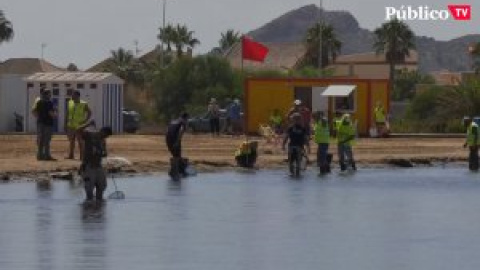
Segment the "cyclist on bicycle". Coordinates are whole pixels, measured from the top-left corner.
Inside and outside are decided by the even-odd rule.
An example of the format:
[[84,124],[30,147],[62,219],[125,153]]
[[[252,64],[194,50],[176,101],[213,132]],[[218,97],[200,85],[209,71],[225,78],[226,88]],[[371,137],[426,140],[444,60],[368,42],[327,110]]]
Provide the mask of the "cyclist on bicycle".
[[293,123],[289,126],[285,134],[284,141],[283,139],[282,149],[285,150],[286,143],[289,142],[288,153],[289,168],[292,175],[300,175],[300,170],[302,158],[304,154],[304,149],[308,144],[309,137],[307,131],[303,125],[302,118],[301,114],[297,113],[293,113],[291,117]]

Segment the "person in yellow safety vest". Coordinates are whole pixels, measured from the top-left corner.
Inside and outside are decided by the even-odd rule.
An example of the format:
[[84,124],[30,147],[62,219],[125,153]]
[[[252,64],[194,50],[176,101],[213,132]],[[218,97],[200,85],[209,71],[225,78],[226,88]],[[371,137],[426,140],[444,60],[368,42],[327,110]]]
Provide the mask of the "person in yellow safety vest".
[[464,122],[464,126],[467,128],[467,132],[466,141],[464,145],[464,148],[468,146],[469,148],[469,169],[473,171],[477,171],[479,168],[479,161],[478,146],[480,145],[480,141],[479,130],[477,123],[474,122],[472,118],[468,117],[464,117],[463,122]]
[[385,109],[380,101],[377,101],[376,105],[374,109],[374,120],[377,130],[377,134],[382,137],[386,135],[387,133],[386,126],[387,128],[387,121]]
[[333,123],[332,127],[333,131],[333,134],[336,138],[337,134],[338,128],[339,127],[341,123],[342,117],[343,114],[341,112],[337,111],[333,119]]
[[356,169],[355,161],[353,155],[352,147],[355,141],[355,129],[352,123],[351,118],[349,114],[345,114],[342,118],[341,123],[338,128],[337,139],[338,152],[339,160],[341,171],[345,171],[347,168],[347,164],[346,159],[348,160],[348,164],[351,165],[353,170],[357,170]]
[[330,168],[328,158],[328,151],[330,139],[330,131],[329,127],[328,120],[324,117],[322,112],[317,112],[314,116],[314,120],[315,120],[313,125],[314,129],[314,142],[318,145],[317,156],[317,162],[320,169],[320,174],[330,173]]
[[279,110],[277,109],[275,109],[270,117],[270,125],[275,134],[274,139],[274,145],[276,146],[281,138],[281,137],[283,133],[283,126],[282,128],[283,122],[283,118]]
[[88,105],[84,100],[80,100],[80,91],[74,91],[70,100],[67,105],[66,116],[66,123],[67,135],[69,142],[69,151],[67,159],[74,159],[75,141],[78,141],[80,155],[80,159],[84,158],[83,157],[83,151],[84,143],[82,137],[82,131],[88,123],[92,113]]

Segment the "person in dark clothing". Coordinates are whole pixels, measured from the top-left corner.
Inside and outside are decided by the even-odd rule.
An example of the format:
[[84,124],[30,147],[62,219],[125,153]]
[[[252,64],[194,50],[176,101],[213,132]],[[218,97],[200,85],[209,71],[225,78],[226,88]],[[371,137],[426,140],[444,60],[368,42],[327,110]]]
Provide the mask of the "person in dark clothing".
[[56,110],[51,100],[51,92],[48,90],[44,90],[41,95],[41,98],[36,103],[32,111],[32,112],[37,119],[37,160],[41,160],[52,161],[56,160],[51,156],[50,149],[50,144],[52,136],[53,130],[54,122],[57,116]]
[[302,117],[299,113],[295,113],[290,116],[293,120],[293,124],[287,129],[282,146],[282,149],[285,150],[285,146],[287,142],[289,142],[288,153],[288,157],[290,173],[293,175],[299,176],[300,172],[301,162],[304,151],[305,146],[309,147],[308,146],[308,134],[306,129],[303,125],[302,121]]
[[106,138],[112,135],[112,131],[111,127],[103,127],[98,131],[92,128],[83,129],[82,138],[84,141],[84,149],[80,171],[84,182],[87,202],[93,200],[94,196],[94,189],[95,191],[95,198],[98,202],[103,200],[103,194],[107,186],[106,179],[106,174],[102,164],[102,158],[107,156],[106,145]]
[[208,109],[208,114],[210,125],[211,132],[212,136],[219,136],[220,134],[220,108],[215,98],[212,98],[208,106],[207,111]]
[[467,129],[467,134],[465,143],[463,146],[465,149],[468,145],[469,151],[468,161],[469,163],[469,169],[472,171],[478,171],[479,167],[479,155],[478,150],[480,143],[480,138],[478,124],[471,118],[466,116],[463,120],[465,128]]
[[169,125],[167,129],[166,137],[166,141],[167,147],[172,156],[171,161],[171,167],[170,174],[174,179],[178,179],[179,175],[183,172],[181,164],[182,164],[181,142],[183,134],[186,129],[186,126],[189,116],[187,113],[183,113],[180,118],[172,121]]

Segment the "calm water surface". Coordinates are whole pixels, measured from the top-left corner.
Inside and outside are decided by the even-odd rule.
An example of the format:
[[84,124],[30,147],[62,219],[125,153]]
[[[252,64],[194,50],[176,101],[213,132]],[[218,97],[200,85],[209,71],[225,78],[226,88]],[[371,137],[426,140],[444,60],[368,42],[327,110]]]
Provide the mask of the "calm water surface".
[[[126,193],[127,199],[120,201],[107,201],[104,207],[86,209],[82,207],[83,189],[65,182],[56,182],[50,190],[40,189],[33,183],[0,183],[0,269],[43,269],[47,270],[83,269],[193,269],[197,270],[310,269],[424,269],[480,269],[480,174],[473,174],[461,169],[430,168],[405,170],[364,170],[349,176],[332,175],[326,178],[318,178],[312,170],[302,180],[290,180],[282,171],[265,171],[252,174],[232,173],[202,174],[178,184],[172,183],[164,176],[117,180],[117,185]],[[107,193],[113,192],[111,182]]]

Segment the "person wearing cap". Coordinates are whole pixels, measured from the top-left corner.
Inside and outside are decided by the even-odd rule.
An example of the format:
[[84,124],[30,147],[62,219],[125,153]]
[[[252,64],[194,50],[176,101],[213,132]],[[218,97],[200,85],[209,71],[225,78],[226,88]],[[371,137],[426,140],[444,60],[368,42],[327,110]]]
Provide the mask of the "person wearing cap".
[[344,114],[338,127],[337,134],[337,141],[339,161],[340,165],[341,171],[345,171],[347,169],[347,165],[351,165],[353,170],[356,170],[356,166],[353,155],[352,147],[354,143],[355,139],[355,129],[352,123],[351,118],[349,114]]
[[207,110],[207,112],[210,124],[210,128],[212,136],[216,136],[215,135],[219,136],[220,134],[220,109],[215,98],[211,98]]
[[57,112],[51,100],[51,92],[48,90],[44,90],[41,95],[41,99],[37,102],[32,111],[37,120],[37,160],[52,161],[56,161],[51,155],[50,148],[50,144],[53,132],[54,123],[57,116]]
[[182,166],[182,149],[181,144],[183,135],[186,129],[187,122],[189,117],[189,113],[182,113],[178,119],[174,120],[168,125],[166,135],[166,144],[168,149],[172,156],[171,159],[171,163],[170,176],[176,180],[178,180],[181,173],[184,173],[184,166]]
[[289,168],[291,175],[299,175],[300,171],[301,159],[305,146],[309,147],[308,142],[308,136],[307,132],[302,123],[302,118],[300,113],[293,113],[291,117],[293,123],[289,127],[286,132],[282,145],[282,149],[285,150],[286,143],[289,142],[288,152]]
[[323,116],[323,112],[316,112],[314,115],[314,125],[313,123],[314,131],[314,142],[318,145],[317,154],[317,163],[320,169],[320,174],[325,174],[330,172],[330,168],[328,158],[328,151],[330,139],[330,133],[329,126],[327,118]]
[[69,150],[68,154],[67,159],[74,159],[75,145],[75,141],[78,141],[80,158],[81,160],[83,157],[83,147],[82,132],[80,128],[82,126],[88,122],[92,114],[92,113],[86,101],[80,99],[80,93],[77,89],[76,91],[74,91],[70,100],[68,101],[67,106],[66,115],[65,119],[67,132],[67,137],[69,141]]
[[478,128],[478,124],[473,121],[472,118],[468,117],[464,117],[463,121],[464,125],[467,129],[466,140],[465,144],[463,146],[464,148],[469,147],[469,159],[468,157],[469,165],[469,169],[473,171],[477,171],[479,168],[479,162],[478,147],[480,144],[480,138]]
[[[295,113],[299,113],[301,116],[301,123],[305,129],[307,133],[308,138],[310,138],[311,132],[311,117],[312,119],[311,111],[305,106],[304,105],[301,100],[298,99],[294,101],[294,105],[289,111],[287,115],[287,119],[291,119],[291,116]],[[309,140],[308,139],[307,144],[309,144]]]
[[386,116],[386,112],[381,102],[377,100],[374,110],[373,114],[374,116],[374,120],[377,130],[377,134],[380,136],[384,136],[387,134],[386,125],[387,118]]

